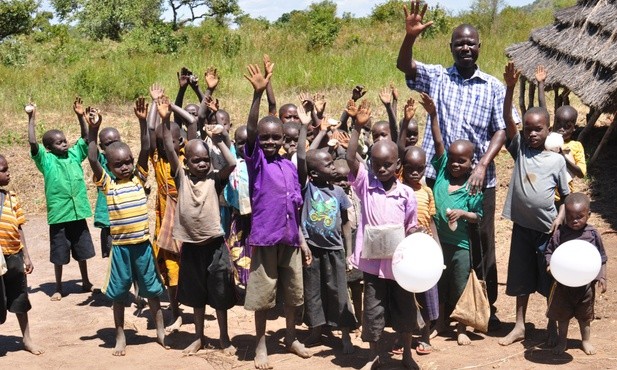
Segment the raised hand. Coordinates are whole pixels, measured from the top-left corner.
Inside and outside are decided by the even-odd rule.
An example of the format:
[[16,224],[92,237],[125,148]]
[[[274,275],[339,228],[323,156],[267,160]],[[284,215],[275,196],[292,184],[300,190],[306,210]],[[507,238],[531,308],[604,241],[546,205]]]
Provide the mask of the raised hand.
[[410,7],[409,11],[405,5],[403,7],[405,16],[406,34],[410,36],[415,37],[419,36],[424,30],[432,25],[433,21],[422,23],[425,14],[427,9],[428,4],[425,4],[422,6],[420,1],[410,1]]
[[243,76],[251,83],[253,87],[256,92],[263,92],[267,86],[272,74],[267,75],[264,77],[261,73],[258,65],[254,64],[253,65],[249,64],[247,67],[249,74]]
[[300,93],[299,98],[301,102],[302,107],[303,107],[305,112],[309,114],[313,111],[314,107],[314,103],[312,97],[307,93]]
[[520,74],[520,73],[515,67],[513,63],[514,62],[509,61],[507,64],[503,75],[506,86],[511,87],[515,86],[519,78]]
[[102,118],[101,114],[99,109],[92,107],[87,107],[85,110],[85,114],[84,116],[89,127],[97,127],[101,124]]
[[162,96],[164,95],[164,91],[163,87],[159,84],[158,83],[154,83],[150,88],[149,90],[152,100],[157,100]]
[[314,105],[316,112],[319,116],[323,116],[327,102],[325,99],[325,95],[320,93],[316,93],[314,97]]
[[379,96],[381,100],[381,102],[385,105],[391,104],[391,100],[392,98],[390,89],[386,87],[387,88],[383,88],[379,94]]
[[404,119],[407,123],[408,122],[415,116],[416,110],[415,101],[413,98],[409,98],[406,103],[405,107],[404,108]]
[[361,102],[359,109],[358,107],[355,123],[361,127],[365,126],[369,121],[370,119],[371,113],[370,102],[366,99]]
[[297,110],[298,116],[300,120],[300,121],[303,125],[307,125],[310,124],[311,120],[311,117],[309,112],[308,114],[303,105],[302,105],[297,108]]
[[219,82],[220,78],[220,77],[217,72],[217,69],[213,66],[211,66],[207,68],[207,69],[204,76],[208,89],[212,90],[215,89]]
[[264,66],[264,70],[267,76],[268,75],[273,73],[274,65],[269,56],[270,55],[264,54],[263,58]]
[[366,94],[367,90],[366,91],[363,85],[356,85],[352,91],[352,95],[351,100],[352,98],[354,102],[358,100]]
[[144,121],[147,119],[148,111],[149,104],[147,103],[146,102],[144,97],[140,97],[135,100],[134,111],[134,112],[136,116],[140,121]]
[[429,95],[425,93],[421,93],[421,97],[422,101],[420,103],[429,115],[432,116],[436,114],[436,107],[433,100]]
[[163,95],[158,99],[157,104],[157,109],[160,116],[163,120],[167,119],[171,116],[170,103],[169,98],[165,95]]
[[544,82],[547,76],[547,73],[545,67],[542,65],[538,65],[536,69],[535,76],[537,82],[539,83]]
[[393,82],[390,83],[390,88],[392,96],[392,98],[394,101],[398,101],[399,100],[399,96],[398,91],[395,86]]
[[356,117],[358,112],[358,108],[356,105],[354,100],[352,99],[350,99],[347,104],[345,110],[349,117],[355,118]]
[[84,115],[84,111],[83,102],[81,98],[82,97],[76,96],[73,105],[73,109],[75,113],[79,116],[83,116]]
[[178,81],[180,88],[184,88],[188,85],[190,81],[190,77],[193,73],[185,67],[182,67],[181,71],[177,72],[177,75]]
[[210,96],[206,96],[204,99],[204,102],[206,106],[210,111],[214,113],[218,111],[219,107],[219,101],[218,99],[214,99]]

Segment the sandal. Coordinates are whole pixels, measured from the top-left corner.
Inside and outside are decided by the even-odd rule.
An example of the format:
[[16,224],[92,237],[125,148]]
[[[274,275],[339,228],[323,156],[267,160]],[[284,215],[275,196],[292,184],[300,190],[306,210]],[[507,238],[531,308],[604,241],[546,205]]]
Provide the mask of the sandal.
[[415,349],[417,354],[420,355],[425,355],[429,354],[433,352],[433,348],[430,344],[423,342],[418,342],[418,344]]
[[401,346],[395,345],[394,345],[390,352],[391,354],[396,355],[402,355],[403,353],[403,348]]

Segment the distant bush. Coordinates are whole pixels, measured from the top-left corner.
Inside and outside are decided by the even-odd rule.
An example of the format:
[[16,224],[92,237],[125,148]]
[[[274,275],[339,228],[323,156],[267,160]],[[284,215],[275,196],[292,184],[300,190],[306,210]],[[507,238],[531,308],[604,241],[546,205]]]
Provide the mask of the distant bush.
[[0,44],[0,59],[1,63],[5,66],[13,66],[17,67],[26,65],[27,61],[27,48],[21,40],[17,38],[13,37],[8,37],[3,40]]
[[307,15],[309,20],[308,32],[309,44],[306,46],[310,49],[318,49],[331,46],[336,39],[341,28],[340,20],[336,16],[336,12],[337,8],[335,3],[329,0],[326,0],[319,3],[314,3],[310,5]]

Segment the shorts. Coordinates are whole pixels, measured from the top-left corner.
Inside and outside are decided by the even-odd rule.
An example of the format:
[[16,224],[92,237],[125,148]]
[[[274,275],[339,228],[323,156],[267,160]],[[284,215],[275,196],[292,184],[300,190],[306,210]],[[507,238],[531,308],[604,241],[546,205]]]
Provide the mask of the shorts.
[[438,287],[439,301],[445,305],[445,316],[448,317],[455,307],[467,284],[470,273],[470,254],[468,249],[464,249],[447,243],[441,243],[444,257],[444,263],[446,267],[441,276],[438,283]]
[[115,301],[124,301],[127,297],[129,291],[134,281],[136,281],[138,286],[138,291],[135,293],[144,298],[154,298],[159,296],[163,293],[164,289],[163,285],[158,273],[150,241],[147,241],[142,243],[130,245],[114,245],[111,250],[108,272],[103,285],[102,292]]
[[4,294],[0,296],[0,300],[4,301],[6,298],[6,305],[5,307],[7,311],[18,314],[27,313],[31,308],[31,304],[28,297],[27,286],[27,280],[24,265],[23,251],[17,252],[19,253],[4,256],[6,260],[8,271],[0,277],[4,283]]
[[546,260],[544,254],[547,244],[550,239],[550,235],[515,224],[513,224],[506,288],[506,294],[510,296],[518,296],[527,295],[538,292],[547,298],[552,281],[552,279],[546,270]]
[[171,252],[161,248],[159,248],[157,258],[157,262],[159,270],[160,271],[165,285],[168,286],[173,287],[178,285],[180,266],[180,262],[181,258],[180,255]]
[[423,319],[430,321],[438,320],[439,316],[439,293],[438,286],[437,284],[425,292],[417,294],[416,298],[418,302]]
[[110,227],[101,227],[100,235],[101,247],[101,254],[102,258],[108,258],[113,244],[113,239],[110,232]]
[[405,290],[394,280],[378,278],[378,276],[364,272],[364,307],[362,321],[362,340],[366,342],[376,342],[380,339],[385,327],[388,326],[398,333],[410,333],[423,327],[424,323],[418,311],[414,293],[409,292]]
[[281,288],[284,299],[284,304],[290,307],[299,307],[304,303],[303,292],[302,267],[302,260],[300,248],[281,244],[271,246],[253,246],[252,251],[251,265],[247,287],[244,307],[248,310],[255,311],[267,310],[275,306],[276,301],[277,285]]
[[326,324],[333,327],[342,327],[355,329],[357,325],[347,289],[345,250],[333,250],[311,247],[313,259],[311,265],[303,269],[304,293],[304,319],[307,325],[312,328]]
[[50,243],[50,261],[56,265],[67,265],[70,261],[70,254],[77,261],[84,261],[95,256],[95,252],[91,236],[85,219],[49,225]]
[[574,317],[579,321],[589,322],[594,319],[595,281],[585,286],[579,287],[567,287],[555,281],[552,286],[548,302],[546,315],[548,319],[559,321],[567,321]]
[[218,237],[206,243],[198,244],[184,242],[181,251],[177,298],[180,303],[191,307],[202,308],[208,305],[217,310],[227,310],[233,307],[236,301],[231,262],[227,246],[223,237]]

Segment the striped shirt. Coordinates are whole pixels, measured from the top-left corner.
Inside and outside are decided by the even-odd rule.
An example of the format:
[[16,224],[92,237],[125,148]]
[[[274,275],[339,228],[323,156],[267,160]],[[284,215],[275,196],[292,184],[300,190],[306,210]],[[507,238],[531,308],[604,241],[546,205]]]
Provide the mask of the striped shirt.
[[3,205],[2,214],[0,220],[0,247],[1,245],[3,255],[9,255],[18,253],[23,247],[21,243],[19,228],[22,225],[26,222],[25,216],[15,193],[11,191],[0,190],[2,192],[6,194],[6,195]]
[[[435,103],[441,131],[446,149],[455,141],[459,139],[465,139],[470,141],[475,145],[474,162],[477,163],[486,152],[493,134],[498,131],[505,129],[505,122],[503,118],[503,109],[505,94],[505,87],[498,79],[477,69],[469,79],[462,78],[455,66],[446,69],[440,65],[429,65],[416,61],[417,71],[415,80],[406,80],[407,86],[411,89],[429,94]],[[426,172],[426,178],[436,179],[436,172],[430,162],[435,154],[435,149],[431,129],[424,131],[422,147],[426,152],[427,163]],[[490,188],[496,186],[496,174],[494,161],[486,169],[485,186]],[[513,116],[516,122],[520,122],[518,114],[513,108]],[[430,117],[427,117],[427,128],[431,127]]]
[[126,180],[113,180],[104,170],[102,178],[94,181],[98,188],[105,193],[108,207],[110,222],[110,230],[114,245],[131,245],[149,241],[149,226],[147,200],[143,186],[146,180],[147,172],[137,165],[133,178]]
[[417,214],[418,224],[426,229],[427,233],[431,234],[430,226],[432,217],[436,214],[436,212],[433,193],[430,187],[420,184],[419,188],[413,187],[417,202]]

